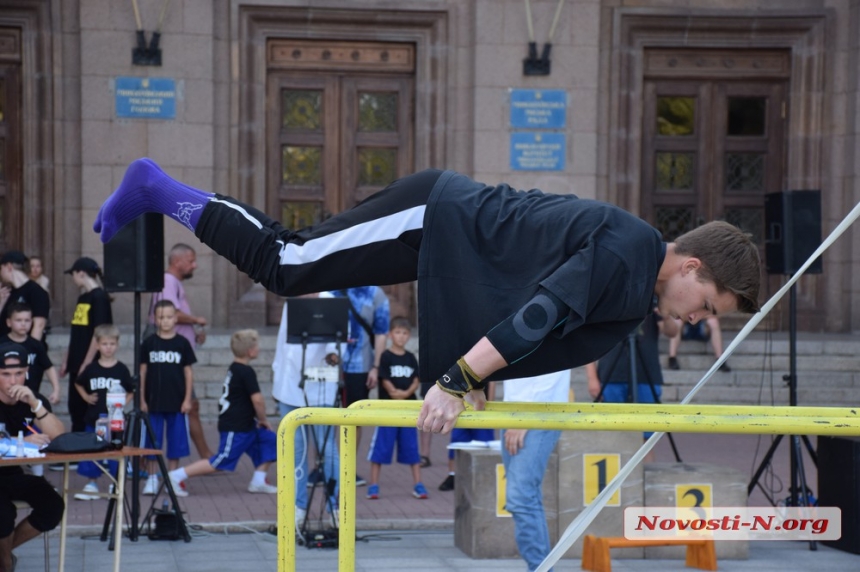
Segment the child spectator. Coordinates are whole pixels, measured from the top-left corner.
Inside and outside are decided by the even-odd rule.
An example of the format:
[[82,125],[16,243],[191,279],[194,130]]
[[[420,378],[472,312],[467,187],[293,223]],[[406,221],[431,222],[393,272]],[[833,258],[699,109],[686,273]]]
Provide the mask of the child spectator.
[[[156,332],[141,343],[140,386],[142,411],[148,412],[156,443],[151,443],[146,434],[146,447],[161,448],[165,423],[167,427],[167,450],[168,466],[170,470],[178,468],[180,458],[190,455],[187,425],[187,414],[191,407],[191,398],[193,382],[192,366],[197,360],[189,341],[176,333],[177,318],[175,305],[170,300],[161,300],[154,305]],[[159,489],[158,474],[153,474],[154,466],[150,459],[147,470],[151,473],[141,494],[156,495]]]
[[50,280],[43,272],[43,264],[41,256],[37,256],[31,255],[29,258],[29,278],[43,288],[50,296]]
[[40,387],[44,376],[47,376],[52,386],[52,391],[48,398],[51,404],[59,403],[61,389],[56,369],[49,357],[44,344],[29,335],[32,324],[32,311],[29,306],[23,303],[17,302],[9,305],[6,321],[7,326],[10,330],[7,336],[0,338],[0,342],[11,341],[24,346],[28,352],[28,373],[25,385],[35,393],[40,393]]
[[[86,367],[75,380],[75,388],[88,406],[84,418],[87,432],[94,432],[96,423],[100,414],[108,414],[107,393],[118,384],[125,392],[126,404],[132,396],[133,388],[129,368],[115,357],[118,347],[120,334],[116,326],[109,324],[96,326],[94,333],[98,351],[98,359]],[[97,480],[102,475],[102,471],[94,462],[86,461],[79,464],[78,473],[90,480],[80,493],[74,495],[76,500],[95,500],[99,498]],[[118,462],[109,460],[108,465],[112,474],[116,474]]]
[[[417,358],[404,348],[411,335],[411,328],[407,319],[402,317],[392,318],[390,331],[391,347],[383,352],[380,358],[379,375],[380,384],[379,391],[380,399],[414,400],[419,385]],[[366,498],[379,499],[379,487],[378,482],[382,464],[391,464],[395,445],[397,446],[397,463],[410,465],[414,484],[413,496],[419,499],[428,499],[427,490],[421,481],[420,470],[421,460],[418,447],[418,436],[416,427],[376,427],[368,456],[371,466],[371,476]]]
[[218,429],[220,433],[219,451],[209,459],[201,459],[187,466],[170,471],[169,477],[177,496],[188,497],[184,482],[187,478],[222,471],[233,471],[243,453],[250,457],[255,467],[254,475],[248,486],[248,492],[275,494],[278,489],[266,481],[268,467],[276,460],[276,437],[267,419],[264,398],[260,390],[255,372],[249,363],[259,355],[258,334],[256,330],[248,329],[235,332],[231,338],[231,349],[235,358],[228,371],[221,396]]

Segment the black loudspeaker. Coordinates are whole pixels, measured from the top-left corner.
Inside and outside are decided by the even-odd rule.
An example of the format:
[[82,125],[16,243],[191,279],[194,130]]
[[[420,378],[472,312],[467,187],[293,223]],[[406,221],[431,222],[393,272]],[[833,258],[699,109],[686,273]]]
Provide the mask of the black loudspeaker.
[[164,285],[164,245],[163,214],[148,213],[139,217],[121,229],[104,247],[104,275],[105,289],[110,292],[161,292]]
[[818,459],[818,473],[819,507],[839,507],[842,512],[842,535],[840,540],[823,542],[828,546],[856,554],[860,554],[860,437],[839,437],[819,436],[817,453]]
[[[767,273],[793,275],[806,261],[809,257],[821,244],[821,193],[817,190],[797,190],[766,194],[765,199],[765,218],[766,230],[765,253]],[[806,274],[822,274],[822,261],[819,256],[807,269]]]

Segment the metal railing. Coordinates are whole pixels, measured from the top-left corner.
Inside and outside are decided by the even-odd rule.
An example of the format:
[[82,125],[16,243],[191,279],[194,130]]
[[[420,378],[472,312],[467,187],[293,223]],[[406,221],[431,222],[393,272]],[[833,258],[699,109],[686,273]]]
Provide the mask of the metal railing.
[[[860,409],[827,407],[794,407],[654,404],[536,403],[489,402],[483,412],[467,410],[458,419],[457,426],[463,428],[481,428],[630,431],[746,434],[860,436]],[[355,566],[356,466],[356,426],[410,427],[416,424],[421,401],[369,400],[357,402],[348,408],[301,408],[290,413],[282,419],[278,429],[278,523],[278,571],[295,571],[296,548],[295,513],[295,471],[294,448],[295,434],[300,425],[336,425],[341,427],[339,492],[339,572],[353,571]]]

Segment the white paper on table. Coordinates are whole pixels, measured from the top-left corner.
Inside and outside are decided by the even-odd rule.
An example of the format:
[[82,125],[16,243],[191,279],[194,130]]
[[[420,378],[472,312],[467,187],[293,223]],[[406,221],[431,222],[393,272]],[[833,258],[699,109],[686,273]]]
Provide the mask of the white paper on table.
[[473,440],[469,442],[462,442],[450,443],[446,448],[454,450],[458,449],[465,450],[474,450],[487,449],[500,451],[501,449],[500,440],[485,441]]

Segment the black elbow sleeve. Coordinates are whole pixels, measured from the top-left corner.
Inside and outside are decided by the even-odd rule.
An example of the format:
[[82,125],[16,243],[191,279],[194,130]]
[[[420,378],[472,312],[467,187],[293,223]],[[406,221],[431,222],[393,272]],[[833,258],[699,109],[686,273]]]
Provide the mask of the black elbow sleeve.
[[488,339],[509,365],[526,356],[538,348],[546,336],[555,328],[567,319],[570,309],[556,296],[547,290],[541,289],[534,297],[516,312],[493,328],[487,335]]

